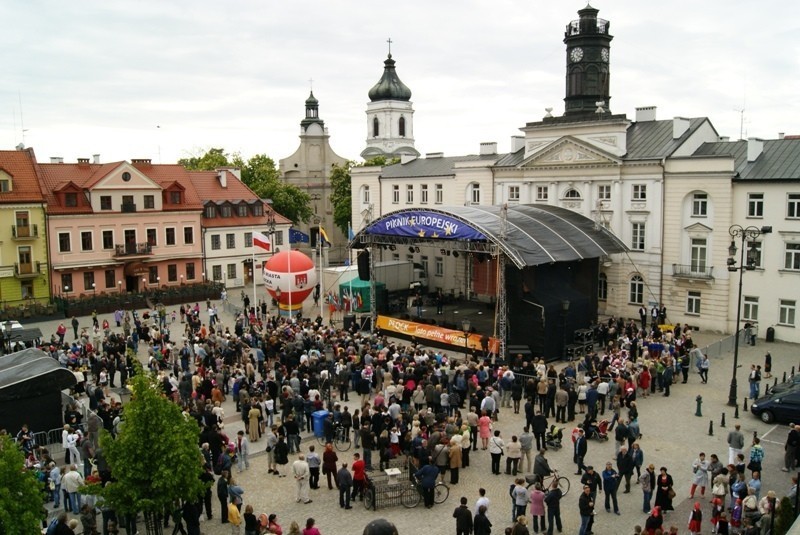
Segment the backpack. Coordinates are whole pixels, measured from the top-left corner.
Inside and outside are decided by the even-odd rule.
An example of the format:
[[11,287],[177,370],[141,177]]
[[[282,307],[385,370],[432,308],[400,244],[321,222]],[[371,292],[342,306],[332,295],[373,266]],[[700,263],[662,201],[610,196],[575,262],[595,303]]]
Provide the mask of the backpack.
[[57,526],[58,522],[58,518],[56,517],[52,519],[46,530],[46,535],[55,535],[56,533]]

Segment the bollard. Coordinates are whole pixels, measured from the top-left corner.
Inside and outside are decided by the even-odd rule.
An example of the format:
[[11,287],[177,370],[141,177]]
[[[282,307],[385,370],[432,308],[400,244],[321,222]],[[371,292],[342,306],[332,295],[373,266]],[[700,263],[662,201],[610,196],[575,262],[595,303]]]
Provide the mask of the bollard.
[[777,377],[775,377],[773,385],[773,389],[776,385],[777,387]]
[[792,366],[791,373],[792,376],[795,375],[795,366]]
[[787,374],[785,370],[783,373],[782,383],[783,382],[784,384],[787,380]]
[[757,431],[753,431],[753,439],[758,438],[758,433]]
[[709,430],[708,432],[709,436],[713,436],[714,435],[713,430],[713,420],[710,420],[709,423]]
[[748,411],[747,401],[747,397],[745,397],[744,400],[743,410],[746,412]]
[[720,428],[725,428],[726,426],[726,421],[725,414],[723,411],[720,426]]
[[735,407],[735,411],[734,416],[735,419],[739,419],[739,410],[738,403]]
[[696,411],[695,416],[702,417],[701,407],[702,403],[702,396],[698,395],[696,398]]

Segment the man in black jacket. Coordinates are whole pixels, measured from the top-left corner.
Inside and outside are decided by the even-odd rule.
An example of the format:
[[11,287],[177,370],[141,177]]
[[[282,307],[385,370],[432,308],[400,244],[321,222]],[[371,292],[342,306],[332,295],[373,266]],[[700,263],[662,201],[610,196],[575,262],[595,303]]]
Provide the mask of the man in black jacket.
[[574,444],[574,462],[577,464],[578,470],[574,475],[581,475],[585,466],[583,462],[587,452],[587,442],[584,430],[580,428],[579,434]]
[[545,437],[548,426],[548,423],[545,415],[541,411],[537,411],[532,421],[532,428],[536,441],[536,449],[547,449]]
[[221,505],[221,523],[228,523],[228,484],[229,472],[223,471],[220,477],[217,481],[217,496]]
[[591,487],[584,485],[583,490],[579,498],[579,509],[581,521],[579,535],[590,535],[593,522],[594,506],[594,500],[591,495]]
[[467,505],[467,497],[461,497],[459,506],[454,511],[453,516],[456,520],[456,527],[457,535],[471,535],[473,528],[473,519],[472,514]]
[[623,477],[625,482],[625,488],[624,493],[630,493],[630,482],[634,467],[634,462],[632,454],[627,448],[623,446],[617,455],[616,459],[618,471],[621,477]]

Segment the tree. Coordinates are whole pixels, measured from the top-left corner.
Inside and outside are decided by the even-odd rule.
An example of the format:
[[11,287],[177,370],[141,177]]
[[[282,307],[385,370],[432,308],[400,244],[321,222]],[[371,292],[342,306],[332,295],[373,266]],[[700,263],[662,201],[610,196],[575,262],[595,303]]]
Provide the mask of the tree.
[[310,205],[310,196],[305,192],[296,186],[282,182],[274,160],[265,154],[256,154],[246,161],[238,152],[230,155],[220,148],[211,148],[204,154],[178,160],[179,164],[190,170],[214,170],[220,167],[231,166],[241,169],[242,181],[249,187],[261,198],[272,199],[272,206],[275,211],[286,217],[295,223],[309,221],[313,215],[313,211]]
[[101,432],[100,443],[111,470],[113,481],[102,488],[91,488],[91,492],[99,495],[116,511],[124,514],[144,512],[147,534],[160,534],[162,522],[156,521],[166,508],[171,509],[175,500],[197,501],[205,489],[200,477],[202,470],[202,458],[198,446],[199,428],[195,420],[185,418],[179,407],[164,396],[162,386],[153,374],[147,372],[137,363],[137,372],[130,380],[131,400],[124,408],[122,429],[115,438],[105,430]]
[[334,218],[334,222],[347,236],[351,221],[352,193],[351,176],[350,172],[352,167],[382,166],[391,165],[400,162],[399,158],[388,159],[382,156],[376,156],[360,164],[349,161],[343,166],[335,165],[331,173],[331,185],[332,189],[331,202],[333,206]]
[[40,532],[43,515],[43,489],[34,472],[25,469],[25,458],[23,452],[10,436],[3,434],[0,438],[0,482],[0,533],[7,535],[26,535]]

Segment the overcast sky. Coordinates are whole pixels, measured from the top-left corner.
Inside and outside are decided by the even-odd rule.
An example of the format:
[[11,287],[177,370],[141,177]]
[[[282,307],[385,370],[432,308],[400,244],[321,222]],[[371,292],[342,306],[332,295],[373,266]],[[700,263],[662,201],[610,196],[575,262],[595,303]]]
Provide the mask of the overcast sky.
[[[497,141],[503,153],[525,122],[540,120],[549,106],[557,116],[563,113],[565,57],[564,28],[585,4],[582,0],[508,0],[304,1],[116,0],[112,1],[12,0],[0,3],[2,70],[0,77],[0,149],[11,149],[24,139],[42,162],[59,155],[69,162],[100,152],[102,161],[149,157],[165,164],[214,146],[249,156],[263,152],[277,160],[295,152],[310,78],[336,153],[357,160],[365,145],[367,92],[381,76],[389,36],[400,79],[413,91],[416,148],[422,153],[443,151],[447,155],[477,153],[480,141]],[[775,138],[779,132],[800,135],[800,2],[754,0],[592,0],[601,17],[611,21],[611,111],[635,117],[635,106],[658,105],[658,118],[708,116],[720,134],[740,138],[740,110],[744,108],[744,136]]]

